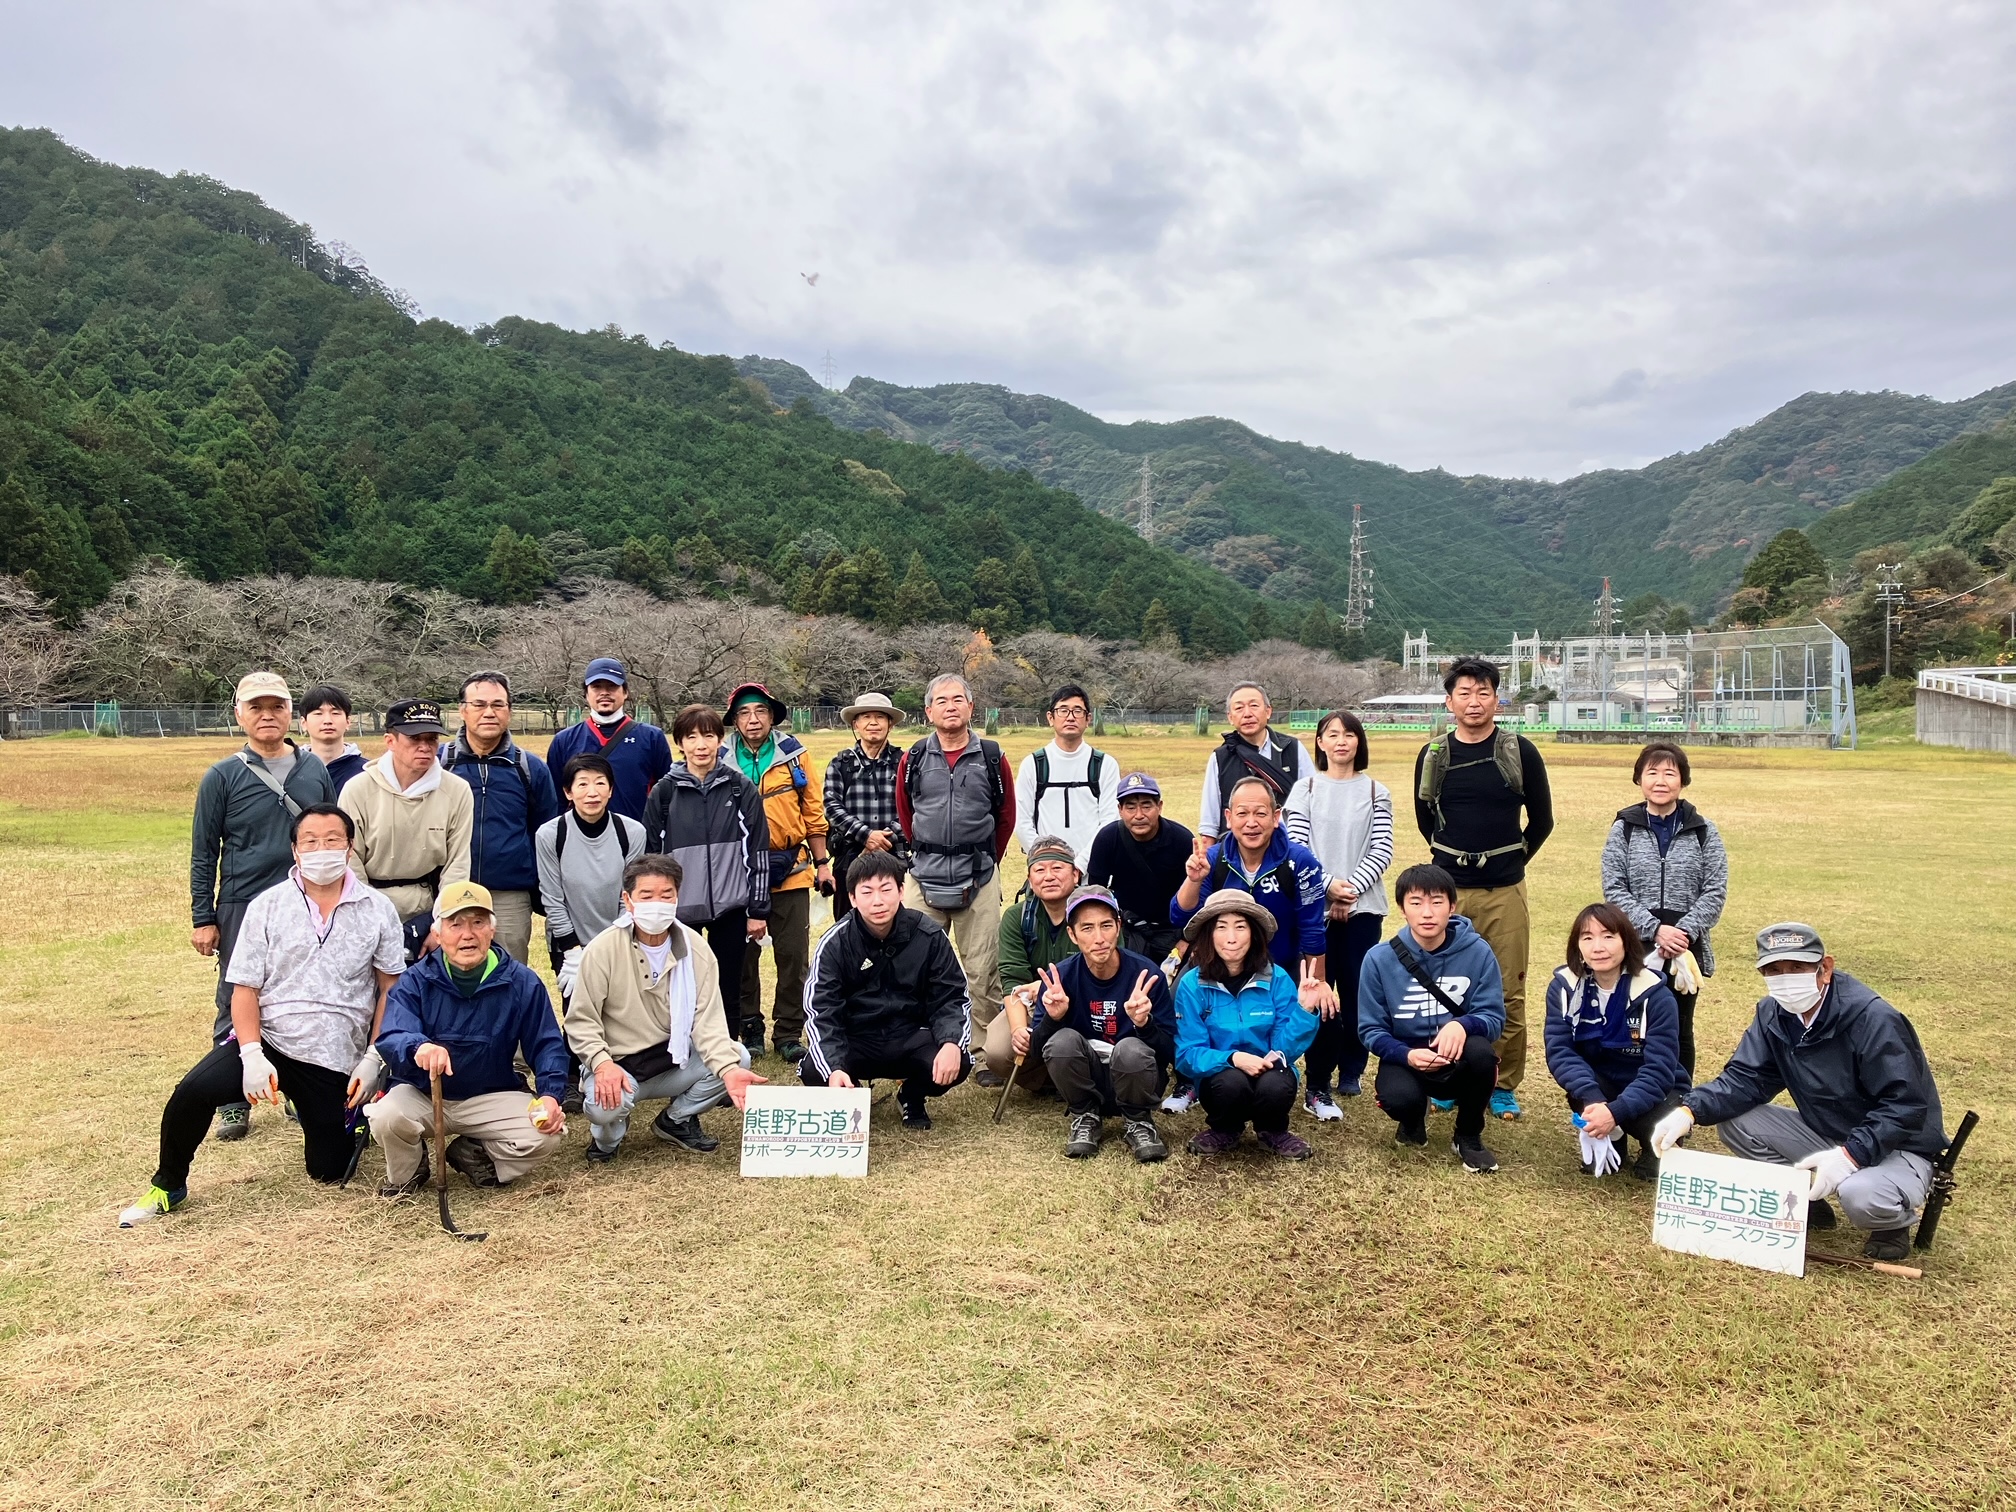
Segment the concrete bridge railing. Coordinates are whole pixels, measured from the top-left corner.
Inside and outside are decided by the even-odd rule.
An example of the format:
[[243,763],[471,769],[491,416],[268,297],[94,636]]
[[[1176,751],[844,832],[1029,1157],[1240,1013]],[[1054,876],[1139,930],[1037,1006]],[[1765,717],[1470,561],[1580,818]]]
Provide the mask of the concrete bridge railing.
[[1917,739],[1923,743],[1996,751],[2016,757],[2016,666],[1927,668],[1919,673],[1916,701]]

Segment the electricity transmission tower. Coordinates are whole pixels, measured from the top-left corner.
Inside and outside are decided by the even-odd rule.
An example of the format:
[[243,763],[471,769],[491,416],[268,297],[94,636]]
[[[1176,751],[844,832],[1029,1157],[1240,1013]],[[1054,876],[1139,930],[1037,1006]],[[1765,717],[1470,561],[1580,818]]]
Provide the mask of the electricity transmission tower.
[[1361,503],[1354,503],[1352,532],[1350,542],[1350,564],[1344,625],[1347,633],[1361,633],[1366,629],[1368,617],[1373,606],[1372,583],[1372,570],[1367,559]]
[[1617,603],[1611,588],[1610,579],[1606,576],[1603,581],[1603,589],[1595,604],[1594,624],[1599,636],[1607,638],[1615,633],[1617,617]]
[[822,365],[822,387],[829,392],[833,390],[836,371],[834,360],[829,347],[825,352]]
[[1884,620],[1884,676],[1887,680],[1891,675],[1892,629],[1896,606],[1906,601],[1906,595],[1898,576],[1902,563],[1878,564],[1879,580],[1877,599],[1883,606]]
[[1139,509],[1137,531],[1144,540],[1152,542],[1154,537],[1154,499],[1150,459],[1144,455],[1141,466]]

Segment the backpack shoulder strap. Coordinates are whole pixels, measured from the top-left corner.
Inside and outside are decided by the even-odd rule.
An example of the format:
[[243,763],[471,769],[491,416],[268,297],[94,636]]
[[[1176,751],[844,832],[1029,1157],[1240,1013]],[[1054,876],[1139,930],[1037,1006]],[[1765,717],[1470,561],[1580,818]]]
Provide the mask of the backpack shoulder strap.
[[1035,810],[1039,810],[1045,793],[1051,785],[1050,780],[1050,769],[1047,748],[1039,747],[1032,755],[1033,772],[1035,777],[1035,794],[1032,805],[1032,812],[1028,819],[1033,825],[1036,821]]
[[981,751],[987,764],[992,813],[998,817],[1004,807],[1005,795],[1001,771],[1003,757],[1000,744],[984,738],[980,742]]
[[[564,855],[565,842],[573,817],[572,810],[567,810],[560,814],[556,825],[555,844],[556,867]],[[619,829],[619,843],[623,837]]]
[[1442,988],[1439,983],[1427,972],[1423,963],[1397,936],[1387,942],[1399,962],[1412,978],[1427,991],[1452,1015],[1462,1017],[1464,1010]]
[[1523,760],[1520,748],[1520,738],[1517,732],[1499,726],[1494,741],[1494,757],[1501,776],[1514,795],[1523,798]]
[[1034,913],[1038,901],[1033,893],[1025,893],[1020,914],[1020,928],[1026,955],[1033,969],[1037,946]]
[[1092,798],[1096,801],[1100,795],[1100,771],[1105,758],[1096,747],[1087,747],[1090,753],[1088,761],[1088,787]]
[[924,754],[928,737],[918,739],[908,750],[904,770],[905,794],[914,810],[917,796],[919,780],[919,766]]
[[298,818],[302,811],[301,807],[286,791],[281,781],[262,765],[256,764],[248,753],[241,749],[236,755],[239,760],[251,774],[279,798],[291,817]]

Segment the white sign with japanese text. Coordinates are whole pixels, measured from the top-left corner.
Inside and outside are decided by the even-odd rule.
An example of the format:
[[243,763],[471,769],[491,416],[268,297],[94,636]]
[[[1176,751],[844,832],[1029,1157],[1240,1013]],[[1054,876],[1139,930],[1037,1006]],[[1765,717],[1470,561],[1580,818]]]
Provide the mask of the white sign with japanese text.
[[748,1088],[742,1135],[740,1174],[746,1177],[866,1176],[868,1168],[870,1090],[861,1088],[840,1089],[757,1086]]
[[1792,1167],[1676,1148],[1662,1158],[1655,1196],[1653,1239],[1661,1247],[1803,1277],[1810,1173]]

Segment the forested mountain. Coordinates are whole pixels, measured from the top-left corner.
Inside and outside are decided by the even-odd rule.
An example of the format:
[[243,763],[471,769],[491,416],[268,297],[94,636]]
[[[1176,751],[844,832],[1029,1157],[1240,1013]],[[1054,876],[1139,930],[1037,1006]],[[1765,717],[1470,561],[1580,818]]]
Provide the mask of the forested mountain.
[[43,130],[0,130],[0,571],[26,577],[71,616],[104,595],[116,575],[149,554],[176,559],[204,577],[323,572],[448,588],[493,602],[526,601],[570,575],[619,577],[663,591],[742,591],[811,611],[870,612],[888,624],[966,617],[1004,635],[1039,625],[1116,637],[1175,635],[1196,652],[1225,653],[1246,644],[1256,595],[1206,566],[1153,546],[1035,478],[934,449],[838,428],[806,405],[784,411],[722,357],[698,357],[612,329],[582,335],[511,317],[473,332],[415,315],[351,255],[247,195],[207,179],[97,163]]
[[1964,519],[1977,500],[1998,481],[2016,479],[2016,420],[1952,441],[1815,523],[1807,534],[1830,559],[1845,561],[1862,552],[1898,542],[1917,548],[1946,539],[1972,554],[1984,538],[1992,537],[2009,516]]
[[1271,595],[1342,601],[1353,503],[1363,504],[1376,568],[1375,619],[1391,639],[1405,626],[1495,639],[1517,623],[1552,631],[1583,629],[1604,576],[1622,599],[1659,597],[1690,605],[1703,620],[1728,598],[1750,556],[1779,530],[1823,522],[1830,510],[1967,432],[1985,430],[2016,409],[2016,383],[1953,404],[1899,394],[1807,394],[1710,446],[1637,469],[1600,471],[1558,483],[1408,471],[1313,447],[1275,441],[1227,419],[1112,425],[1056,400],[975,383],[908,389],[862,377],[832,395],[791,364],[750,357],[738,365],[784,399],[806,398],[844,427],[872,428],[1030,472],[1123,519],[1137,517],[1141,460],[1149,459],[1155,475],[1157,537]]

